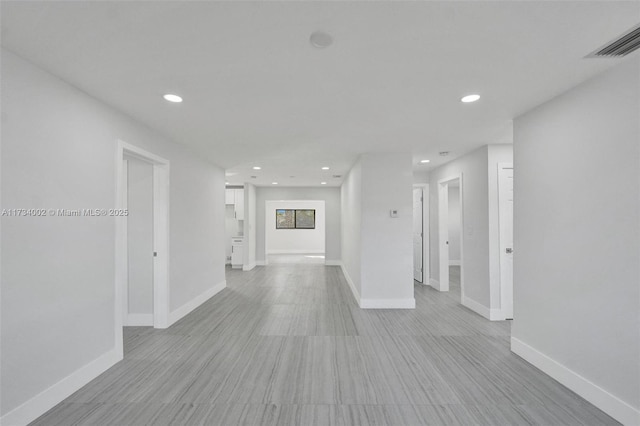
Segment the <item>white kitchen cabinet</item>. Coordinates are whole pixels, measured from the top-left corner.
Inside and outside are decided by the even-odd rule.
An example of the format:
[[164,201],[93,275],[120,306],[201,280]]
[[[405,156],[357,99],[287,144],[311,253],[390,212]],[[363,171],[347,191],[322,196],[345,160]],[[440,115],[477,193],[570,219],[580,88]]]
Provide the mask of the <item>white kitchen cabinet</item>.
[[238,220],[244,220],[244,190],[242,189],[235,189],[235,201],[234,206],[236,218]]
[[225,189],[225,205],[234,205],[234,215],[237,220],[244,220],[244,189]]
[[225,204],[227,205],[231,205],[235,204],[235,189],[225,189]]
[[241,237],[233,237],[232,240],[232,247],[231,264],[234,269],[242,268],[243,264],[243,243],[244,239]]

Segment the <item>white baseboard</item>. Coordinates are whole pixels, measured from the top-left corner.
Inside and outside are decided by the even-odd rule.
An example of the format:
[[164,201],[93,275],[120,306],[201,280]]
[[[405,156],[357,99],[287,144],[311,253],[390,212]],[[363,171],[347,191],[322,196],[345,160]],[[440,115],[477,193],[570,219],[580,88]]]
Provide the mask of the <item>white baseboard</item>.
[[226,287],[226,281],[222,281],[222,282],[209,289],[203,293],[183,305],[169,314],[169,322],[168,326],[170,326],[191,312],[203,303],[221,291]]
[[462,305],[475,312],[487,319],[490,319],[490,309],[476,301],[465,296],[464,295],[461,301]]
[[295,250],[289,249],[281,250],[275,249],[277,250],[269,250],[266,255],[273,254],[323,254],[326,253],[322,250],[304,249]]
[[365,309],[415,309],[415,298],[410,298],[406,299],[360,299],[360,308]]
[[625,425],[640,425],[640,409],[634,407],[577,373],[515,337],[511,337],[511,351],[518,355],[548,375],[573,391],[618,421]]
[[360,305],[360,295],[346,269],[345,265],[341,263],[341,269],[346,280],[358,305]]
[[340,260],[333,260],[325,259],[325,265],[328,266],[342,266],[342,261]]
[[0,424],[4,426],[19,426],[26,425],[36,419],[95,378],[111,367],[122,359],[115,350],[111,350],[84,366],[11,411],[0,418]]
[[249,271],[255,268],[256,267],[256,263],[254,262],[255,263],[251,263],[248,265],[243,265],[242,270],[245,271]]
[[430,278],[429,281],[429,285],[435,289],[441,292],[440,285],[439,281],[433,278]]
[[461,261],[459,260],[450,260],[449,263],[450,266],[459,266],[461,265]]
[[507,320],[506,316],[502,310],[500,309],[490,309],[490,315],[489,319],[492,321],[503,321]]
[[153,314],[133,314],[129,313],[126,317],[123,326],[153,326],[153,320],[154,322]]
[[341,269],[356,301],[361,309],[415,309],[415,298],[405,299],[362,299],[346,269],[343,263],[340,262]]
[[256,265],[259,266],[264,266],[268,264],[267,261],[263,260],[256,260]]

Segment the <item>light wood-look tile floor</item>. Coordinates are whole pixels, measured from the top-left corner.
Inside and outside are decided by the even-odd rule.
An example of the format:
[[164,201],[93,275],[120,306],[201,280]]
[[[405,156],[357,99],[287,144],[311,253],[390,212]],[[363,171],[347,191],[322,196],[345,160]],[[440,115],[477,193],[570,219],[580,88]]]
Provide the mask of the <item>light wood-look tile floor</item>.
[[[284,264],[259,267],[247,273],[228,269],[227,288],[167,330],[138,327],[125,328],[125,359],[35,421],[33,425],[481,425],[613,425],[617,422],[509,351],[510,322],[490,322],[459,305],[459,286],[452,285],[450,293],[441,293],[417,283],[415,287],[416,310],[359,310],[339,268],[308,264]],[[452,278],[459,276],[454,268]]]

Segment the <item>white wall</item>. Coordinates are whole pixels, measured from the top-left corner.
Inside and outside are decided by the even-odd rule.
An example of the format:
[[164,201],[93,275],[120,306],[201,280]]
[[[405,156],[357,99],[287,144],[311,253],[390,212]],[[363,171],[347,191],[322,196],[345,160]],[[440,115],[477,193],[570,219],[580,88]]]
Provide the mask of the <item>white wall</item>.
[[514,320],[512,328],[512,349],[622,422],[630,425],[640,423],[640,197],[640,58],[630,60],[523,115],[515,121],[514,202]]
[[[128,284],[128,304],[125,308],[128,314],[145,314],[149,316],[153,314],[153,196],[153,165],[133,158],[127,158],[127,207],[129,214],[127,218],[127,226]],[[132,321],[127,320],[124,325],[142,325],[132,317]],[[154,319],[150,316],[151,325]],[[147,320],[145,325],[149,325],[149,321]]]
[[[2,50],[2,119],[1,208],[113,208],[115,204],[115,164],[117,140],[121,139],[170,160],[170,307],[171,312],[224,283],[224,171],[204,162],[180,145],[176,144],[7,51]],[[63,397],[78,383],[84,383],[117,360],[114,335],[114,304],[115,222],[112,217],[2,217],[1,386],[3,423],[11,424],[17,419],[23,421]],[[37,395],[68,376],[74,379],[48,389],[45,398]],[[8,417],[3,416],[25,403]]]
[[429,177],[431,183],[430,194],[430,251],[431,279],[439,280],[440,269],[439,265],[438,200],[438,180],[449,178],[462,173],[462,213],[463,223],[462,238],[464,250],[462,267],[464,275],[464,291],[467,298],[489,310],[490,288],[489,278],[488,179],[487,145],[454,160],[432,171]]
[[[359,231],[350,229],[342,237],[345,271],[353,283],[354,294],[362,308],[415,308],[413,290],[412,195],[413,183],[411,155],[407,153],[369,153],[362,155],[350,172],[342,186],[342,198],[345,203],[343,210],[345,225],[359,227]],[[392,218],[389,213],[392,209],[398,211],[398,217]]]
[[244,188],[244,195],[245,199],[244,210],[245,208],[243,226],[244,237],[243,258],[243,270],[247,271],[253,269],[256,265],[256,188],[253,184],[245,183]]
[[462,193],[462,246],[464,251],[462,258],[464,297],[463,304],[489,319],[505,319],[500,309],[499,236],[497,182],[497,163],[512,162],[513,146],[508,144],[485,146],[452,161],[432,171],[429,177],[431,183],[430,204],[430,238],[431,276],[434,281],[439,279],[438,198],[437,181],[463,173]]
[[342,263],[342,268],[346,279],[358,303],[360,303],[361,295],[361,258],[362,240],[361,236],[362,226],[362,166],[360,161],[357,161],[346,176],[340,189],[341,203],[342,232],[341,237]]
[[459,195],[460,195],[460,188],[449,185],[448,204],[448,211],[449,253],[449,261],[450,265],[460,265],[460,249],[461,227],[461,215]]
[[340,238],[341,232],[341,208],[340,189],[331,187],[327,188],[299,187],[256,187],[256,263],[264,264],[266,258],[265,253],[265,237],[266,213],[265,209],[267,200],[324,200],[325,208],[325,258],[327,263],[338,263],[341,258]]
[[[321,254],[325,254],[325,201],[304,200],[302,201],[266,201],[265,219],[266,227],[266,254],[274,254],[314,253]],[[315,229],[276,229],[276,217],[275,212],[279,209],[311,209],[315,210]]]

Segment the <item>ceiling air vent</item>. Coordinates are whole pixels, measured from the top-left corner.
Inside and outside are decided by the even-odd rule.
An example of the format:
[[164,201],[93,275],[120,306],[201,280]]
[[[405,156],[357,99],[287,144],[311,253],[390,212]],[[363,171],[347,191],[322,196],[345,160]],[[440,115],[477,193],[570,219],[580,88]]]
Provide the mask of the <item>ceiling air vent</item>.
[[639,25],[615,40],[591,54],[590,57],[622,57],[627,55],[640,48],[640,25]]

